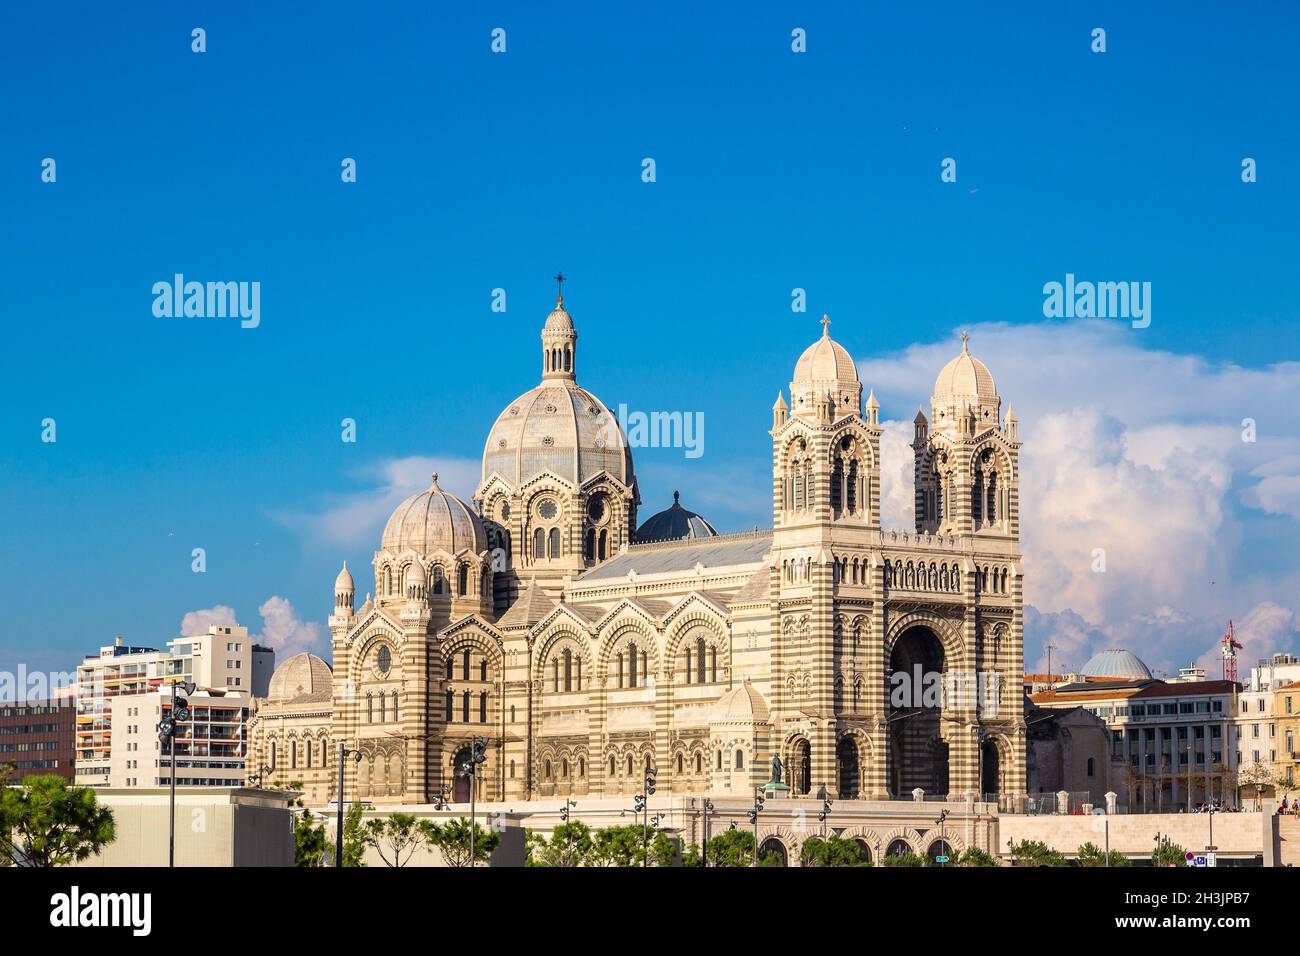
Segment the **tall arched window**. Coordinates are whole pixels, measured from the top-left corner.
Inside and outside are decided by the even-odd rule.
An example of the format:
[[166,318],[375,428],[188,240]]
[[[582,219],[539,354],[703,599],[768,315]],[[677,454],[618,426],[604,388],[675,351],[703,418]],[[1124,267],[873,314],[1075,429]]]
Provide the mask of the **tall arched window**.
[[382,692],[378,695],[379,711],[379,723],[386,723],[386,697]]
[[692,649],[688,645],[685,649],[685,680],[687,684],[691,683],[693,678],[692,665]]
[[459,596],[466,596],[468,593],[468,566],[462,563],[458,569],[458,592]]
[[744,763],[743,750],[737,749],[734,755],[734,770],[744,770]]
[[470,692],[464,691],[462,697],[462,722],[467,723],[470,721]]
[[706,679],[705,675],[706,671],[706,646],[703,638],[699,638],[696,643],[697,657],[697,683],[704,683]]
[[464,680],[470,680],[471,652],[467,648],[463,653],[462,658],[462,675]]
[[539,560],[545,558],[545,533],[543,529],[537,527],[533,534],[533,556],[534,560]]
[[549,538],[549,557],[554,559],[561,557],[560,532],[558,528],[551,528]]
[[479,680],[485,682],[488,680],[488,662],[486,656],[480,661],[479,670]]
[[486,723],[488,719],[488,693],[485,691],[480,693],[479,698],[479,723]]
[[373,708],[373,699],[371,694],[367,693],[366,702],[367,723],[373,723],[374,719]]
[[638,660],[636,644],[634,642],[629,644],[628,656],[629,662],[629,667],[628,671],[629,677],[628,686],[634,688],[637,686],[638,676],[637,669]]
[[445,695],[446,717],[447,721],[450,722],[454,720],[454,696],[452,691],[448,690]]
[[395,722],[400,720],[398,701],[398,692],[393,690],[392,697],[392,711],[393,719]]
[[564,689],[567,693],[573,690],[572,681],[573,676],[572,655],[570,650],[566,648],[563,653],[564,677]]
[[297,767],[297,744],[295,739],[291,743],[290,764],[290,768],[293,769]]

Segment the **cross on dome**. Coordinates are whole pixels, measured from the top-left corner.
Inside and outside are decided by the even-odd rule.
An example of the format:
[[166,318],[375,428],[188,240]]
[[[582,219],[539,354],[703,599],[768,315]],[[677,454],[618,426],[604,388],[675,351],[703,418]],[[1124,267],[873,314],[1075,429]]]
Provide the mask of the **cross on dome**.
[[823,327],[823,337],[829,337],[829,326],[831,322],[829,318],[828,314],[824,314],[820,321]]

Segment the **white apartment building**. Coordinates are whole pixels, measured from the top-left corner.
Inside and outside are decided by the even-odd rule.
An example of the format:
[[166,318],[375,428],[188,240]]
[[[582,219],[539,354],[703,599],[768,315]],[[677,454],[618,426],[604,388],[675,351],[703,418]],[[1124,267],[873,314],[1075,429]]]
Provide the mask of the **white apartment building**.
[[168,641],[168,650],[126,645],[120,637],[78,666],[75,779],[79,786],[156,786],[157,771],[165,762],[157,738],[157,723],[170,707],[170,682],[196,683],[199,692],[191,696],[193,717],[177,741],[178,784],[185,773],[191,786],[204,781],[226,786],[244,781],[244,762],[247,752],[245,725],[253,694],[266,692],[274,663],[274,651],[254,645],[244,627],[212,625],[205,634]]
[[1240,791],[1243,805],[1253,805],[1256,797],[1273,795],[1271,782],[1283,768],[1277,760],[1280,752],[1285,756],[1286,747],[1279,743],[1277,716],[1274,712],[1275,692],[1281,685],[1300,680],[1300,658],[1288,653],[1280,653],[1259,661],[1251,670],[1240,697],[1240,708],[1236,716]]
[[[189,721],[180,725],[176,738],[176,781],[178,786],[242,786],[246,784],[247,725],[252,699],[246,692],[198,691],[188,698],[191,713]],[[119,788],[168,786],[170,779],[170,758],[157,733],[157,723],[171,711],[171,689],[166,688],[146,694],[114,698],[109,702],[114,741],[109,760],[109,786]]]

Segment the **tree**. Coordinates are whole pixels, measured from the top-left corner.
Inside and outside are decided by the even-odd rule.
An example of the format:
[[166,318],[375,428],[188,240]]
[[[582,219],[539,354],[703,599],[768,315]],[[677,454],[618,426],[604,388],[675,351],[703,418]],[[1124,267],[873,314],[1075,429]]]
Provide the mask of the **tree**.
[[961,867],[996,867],[1002,865],[997,857],[977,847],[970,847],[963,851],[955,858],[954,865]]
[[414,815],[405,813],[393,813],[386,819],[373,819],[365,823],[365,838],[368,846],[373,847],[386,865],[393,868],[402,868],[408,863],[418,849],[427,844],[432,845],[436,835],[434,826],[429,820],[418,820]]
[[754,865],[755,836],[749,830],[733,829],[724,831],[720,834],[709,839],[707,846],[707,858],[710,866],[719,867],[746,867]]
[[1012,855],[1016,866],[1049,867],[1063,867],[1068,865],[1064,855],[1058,851],[1052,849],[1040,841],[1025,840],[1013,846]]
[[1239,786],[1252,790],[1255,801],[1255,809],[1260,810],[1260,799],[1265,789],[1272,790],[1275,783],[1271,766],[1255,761],[1248,766],[1238,772]]
[[575,819],[561,824],[555,828],[549,841],[537,834],[529,833],[527,865],[547,867],[578,867],[584,864],[593,847],[592,832],[586,824]]
[[904,853],[887,854],[880,863],[885,867],[928,867],[932,864],[927,856],[908,851]]
[[99,806],[94,791],[85,787],[70,787],[66,781],[57,776],[31,776],[24,779],[19,788],[5,787],[0,792],[0,853],[28,866],[51,867],[84,861],[117,838],[112,812],[108,808]]
[[474,843],[473,861],[471,861],[470,842],[471,827],[467,818],[459,818],[432,827],[430,843],[440,849],[448,865],[454,867],[466,867],[487,862],[500,841],[500,834],[480,827],[476,821],[473,825]]
[[593,846],[590,852],[590,864],[594,866],[619,867],[643,866],[645,852],[643,831],[640,825],[605,827],[595,832]]
[[1185,848],[1162,839],[1152,854],[1151,860],[1154,867],[1183,867],[1187,865]]
[[330,855],[330,845],[323,820],[319,825],[310,811],[304,809],[301,816],[296,817],[294,827],[295,849],[295,867],[322,867],[326,865]]
[[344,819],[344,835],[342,859],[342,867],[366,867],[365,854],[368,844],[363,819],[364,812],[362,804],[354,803],[349,806]]
[[1077,848],[1077,864],[1082,867],[1127,867],[1131,865],[1128,857],[1117,850],[1111,850],[1108,854],[1090,841]]
[[801,852],[801,865],[805,867],[864,867],[867,862],[861,846],[854,840],[844,839],[836,834],[828,838],[812,837],[804,842]]

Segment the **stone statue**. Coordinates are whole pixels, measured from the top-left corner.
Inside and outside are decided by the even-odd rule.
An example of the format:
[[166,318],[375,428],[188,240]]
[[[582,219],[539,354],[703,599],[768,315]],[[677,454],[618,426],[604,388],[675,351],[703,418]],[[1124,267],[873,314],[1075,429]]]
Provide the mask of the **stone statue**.
[[781,783],[782,763],[779,755],[774,755],[772,759],[772,781],[776,783]]

